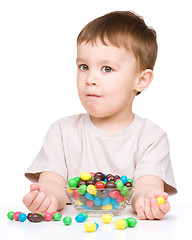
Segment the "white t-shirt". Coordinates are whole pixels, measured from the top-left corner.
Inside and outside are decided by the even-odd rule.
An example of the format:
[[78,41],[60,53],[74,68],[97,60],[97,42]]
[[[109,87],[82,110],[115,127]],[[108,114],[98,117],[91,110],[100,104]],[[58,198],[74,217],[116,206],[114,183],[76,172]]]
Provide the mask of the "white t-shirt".
[[134,119],[130,125],[125,129],[118,131],[105,131],[97,128],[91,121],[89,114],[80,114],[63,118],[52,124],[44,140],[43,146],[36,158],[26,172],[25,175],[29,180],[34,181],[38,180],[39,173],[46,171],[54,172],[62,176],[67,180],[74,177],[79,176],[81,172],[96,172],[100,171],[106,174],[110,173],[112,174],[125,175],[135,181],[140,177],[146,175],[154,175],[159,177],[165,182],[165,191],[172,195],[177,192],[169,154],[169,145],[166,133],[160,128],[150,121],[135,115]]

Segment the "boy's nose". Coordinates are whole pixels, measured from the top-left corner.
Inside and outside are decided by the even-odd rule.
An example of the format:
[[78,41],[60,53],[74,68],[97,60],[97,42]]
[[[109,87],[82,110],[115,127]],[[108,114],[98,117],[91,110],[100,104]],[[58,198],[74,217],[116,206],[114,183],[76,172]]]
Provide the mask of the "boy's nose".
[[98,82],[96,78],[96,74],[92,73],[94,72],[89,72],[86,78],[86,84],[89,85],[98,85]]

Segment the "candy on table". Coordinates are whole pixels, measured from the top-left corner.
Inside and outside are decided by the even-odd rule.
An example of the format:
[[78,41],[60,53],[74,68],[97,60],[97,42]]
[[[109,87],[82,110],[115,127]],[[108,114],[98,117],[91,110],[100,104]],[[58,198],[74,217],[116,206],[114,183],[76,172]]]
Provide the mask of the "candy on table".
[[103,214],[101,218],[103,222],[109,224],[107,223],[111,223],[112,219],[112,216],[109,214]]
[[115,221],[115,225],[118,230],[122,230],[126,228],[127,227],[127,223],[125,219],[119,219]]
[[80,213],[81,214],[78,214],[75,218],[75,220],[79,223],[81,223],[85,221],[86,220],[86,216],[85,215]]
[[89,222],[87,223],[85,223],[84,226],[85,231],[90,232],[94,232],[96,229],[97,231],[97,229],[99,225],[97,223]]
[[18,219],[20,222],[24,222],[27,218],[27,215],[25,213],[21,213],[18,218]]
[[136,226],[137,222],[138,221],[134,218],[131,217],[127,218],[128,226],[129,227],[133,228],[134,227]]
[[69,216],[67,216],[63,218],[63,223],[67,226],[69,226],[72,222],[72,218]]
[[8,219],[13,220],[13,218],[14,212],[12,211],[8,212],[7,215]]
[[13,218],[15,221],[19,221],[19,215],[23,212],[16,212],[13,214]]
[[159,207],[160,205],[165,203],[165,198],[163,196],[159,196],[158,198],[157,196],[157,200]]
[[60,221],[62,216],[61,213],[57,212],[53,214],[53,219],[56,221]]
[[39,223],[40,222],[44,220],[42,219],[44,219],[42,215],[37,213],[29,213],[27,217],[27,219],[31,222],[35,223]]

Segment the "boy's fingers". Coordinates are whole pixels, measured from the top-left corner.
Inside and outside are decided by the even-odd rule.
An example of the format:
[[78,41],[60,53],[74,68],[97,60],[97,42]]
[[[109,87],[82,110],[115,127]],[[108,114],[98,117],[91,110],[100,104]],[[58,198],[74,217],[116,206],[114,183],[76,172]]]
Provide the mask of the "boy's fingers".
[[37,197],[38,193],[39,192],[33,191],[29,193],[23,197],[23,203],[27,206],[31,205],[35,198]]
[[40,208],[41,205],[47,196],[46,195],[44,192],[39,192],[38,196],[37,196],[31,204],[30,207],[36,211],[39,207]]
[[170,205],[168,201],[166,202],[164,203],[166,204],[161,204],[159,207],[161,211],[165,214],[168,212],[169,212],[170,208]]
[[147,218],[144,211],[143,207],[140,205],[141,206],[137,206],[136,209],[137,214],[140,220],[146,220]]
[[145,216],[146,214],[147,219],[152,220],[154,220],[155,219],[152,212],[151,208],[151,204],[149,199],[147,198],[146,197],[144,204],[145,212]]
[[41,187],[40,184],[36,183],[32,183],[30,187],[31,192],[32,191],[36,191],[35,190],[39,191]]
[[157,200],[155,198],[151,200],[151,206],[153,214],[156,219],[162,219],[165,214],[160,210]]

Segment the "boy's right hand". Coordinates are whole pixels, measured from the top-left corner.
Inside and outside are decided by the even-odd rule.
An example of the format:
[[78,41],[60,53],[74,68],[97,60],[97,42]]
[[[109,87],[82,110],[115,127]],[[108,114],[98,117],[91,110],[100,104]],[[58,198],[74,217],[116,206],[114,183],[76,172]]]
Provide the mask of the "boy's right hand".
[[57,211],[58,206],[57,201],[54,195],[48,192],[45,187],[38,183],[33,183],[30,187],[30,192],[26,195],[24,196],[23,201],[23,202],[25,205],[31,212],[38,213],[42,211],[53,212]]

